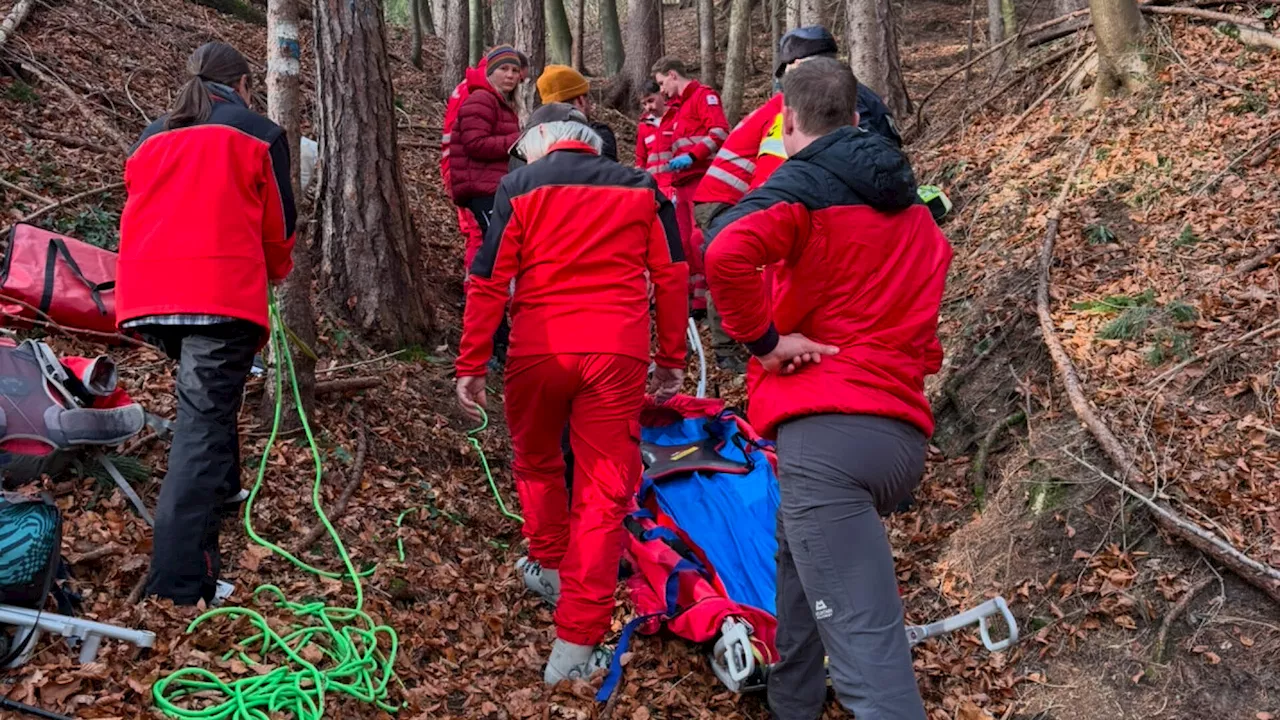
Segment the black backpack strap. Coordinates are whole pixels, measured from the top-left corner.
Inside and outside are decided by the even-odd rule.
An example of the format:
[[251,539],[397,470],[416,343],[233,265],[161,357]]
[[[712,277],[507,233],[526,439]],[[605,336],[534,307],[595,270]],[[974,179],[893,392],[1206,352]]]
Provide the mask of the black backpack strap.
[[47,317],[53,300],[57,261],[59,255],[64,259],[76,278],[90,290],[91,296],[97,308],[101,314],[106,315],[107,311],[100,292],[113,289],[115,285],[115,280],[102,283],[94,283],[86,278],[62,238],[54,237],[49,240],[49,247],[46,262],[43,291],[39,308],[40,312]]

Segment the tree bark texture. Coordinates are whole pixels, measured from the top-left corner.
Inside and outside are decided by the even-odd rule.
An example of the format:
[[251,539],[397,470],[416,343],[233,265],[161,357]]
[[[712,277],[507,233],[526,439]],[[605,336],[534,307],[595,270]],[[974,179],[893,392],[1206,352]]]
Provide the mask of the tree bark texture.
[[585,19],[586,5],[585,0],[574,0],[575,15],[574,16],[572,52],[572,66],[581,73],[586,74],[584,57],[586,39],[586,26]]
[[779,45],[782,34],[782,29],[784,22],[783,14],[784,0],[763,0],[768,4],[770,28],[771,56],[770,72],[777,67],[779,56]]
[[624,65],[622,73],[613,86],[609,100],[611,105],[622,110],[631,111],[637,106],[635,93],[651,79],[650,69],[661,55],[661,0],[629,0]]
[[0,48],[4,45],[7,40],[16,30],[29,13],[34,4],[33,0],[20,0],[11,7],[10,11],[0,23]]
[[[343,0],[316,0],[315,26],[319,75],[317,85],[321,171],[319,225],[323,274],[330,297],[364,336],[382,347],[397,347],[426,343],[432,329],[432,318],[420,281],[420,248],[404,193],[398,149],[392,83],[381,3],[370,0],[354,4]],[[466,6],[458,2],[457,15],[465,28]]]
[[500,44],[515,45],[515,31],[513,22],[514,14],[514,0],[494,0],[492,4],[495,45]]
[[515,47],[527,54],[530,64],[528,80],[517,89],[518,108],[522,124],[538,104],[538,96],[535,83],[546,63],[546,36],[543,0],[516,0],[514,8]]
[[429,14],[424,18],[423,10],[429,8],[429,0],[409,0],[409,10],[412,30],[411,63],[418,69],[422,69],[422,57],[423,37],[425,28],[424,20],[430,21]]
[[569,65],[572,60],[572,37],[566,9],[563,0],[543,0],[547,32],[547,59],[550,64]]
[[[458,84],[463,80],[468,63],[469,47],[469,0],[445,0],[445,20],[444,24],[445,60],[441,75],[441,88],[442,96],[447,98]],[[317,0],[317,2],[326,2],[330,0]]]
[[1136,79],[1147,75],[1147,66],[1142,56],[1143,24],[1141,14],[1134,0],[1089,0],[1099,58],[1097,83],[1095,87],[1095,97],[1099,101],[1121,90],[1131,89]]
[[607,76],[614,76],[622,71],[625,56],[618,11],[617,0],[600,0],[599,7],[600,28],[603,42],[604,71]]
[[[987,9],[988,31],[987,44],[988,48],[995,46],[1005,39],[1004,28],[1002,0],[987,0]],[[992,73],[998,73],[1007,66],[1007,49],[991,56],[989,61]]]
[[903,80],[898,48],[896,19],[890,0],[847,0],[846,7],[851,66],[859,81],[879,94],[896,117],[904,118],[910,115],[912,106]]
[[[1014,0],[1001,0],[1001,18],[1004,38],[1012,37],[1018,33],[1018,26],[1016,10]],[[1013,43],[1007,50],[1007,67],[1011,68],[1017,66],[1019,55],[1019,43]]]
[[432,0],[411,0],[411,5],[416,5],[416,11],[415,15],[421,24],[423,29],[426,34],[437,35],[438,32],[435,23],[435,16]]
[[[270,0],[267,11],[268,65],[267,79],[268,117],[284,130],[290,146],[290,175],[294,198],[300,206],[304,204],[300,182],[300,118],[302,110],[302,99],[300,86],[299,0]],[[316,329],[311,297],[312,268],[311,257],[306,244],[307,232],[300,221],[296,236],[297,241],[293,253],[294,266],[292,272],[275,292],[282,320],[298,339],[313,349],[316,343]],[[294,364],[299,392],[305,411],[310,414],[314,404],[315,360],[294,349]],[[299,421],[294,403],[285,403],[284,423],[287,428],[296,427]],[[265,402],[274,410],[274,383],[270,383]],[[283,372],[282,365],[276,357],[276,372]]]
[[751,16],[751,0],[732,0],[730,11],[728,47],[725,66],[725,75],[722,96],[725,112],[730,125],[735,126],[742,116],[743,98],[745,82],[748,72],[748,45],[750,36]]
[[800,25],[820,25],[829,26],[829,23],[825,20],[824,5],[823,0],[799,0],[800,10]]
[[483,0],[468,0],[468,64],[473,66],[478,63],[484,52],[484,43]]
[[[802,17],[801,0],[779,0],[785,2],[786,10],[786,28],[788,31],[796,28],[801,25]],[[847,0],[847,2],[856,2],[859,0]]]
[[699,24],[700,76],[702,83],[712,86],[716,85],[716,48],[715,25],[715,5],[714,0],[698,0],[697,12]]
[[1053,0],[1052,4],[1053,16],[1058,17],[1082,9],[1087,6],[1086,0]]

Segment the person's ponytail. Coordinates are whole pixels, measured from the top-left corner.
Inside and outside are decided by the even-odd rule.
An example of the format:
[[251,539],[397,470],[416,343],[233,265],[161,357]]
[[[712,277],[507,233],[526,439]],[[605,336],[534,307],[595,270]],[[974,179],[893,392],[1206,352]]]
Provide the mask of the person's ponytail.
[[239,84],[241,78],[249,75],[248,62],[241,53],[230,45],[220,42],[209,42],[196,49],[188,60],[187,69],[189,77],[176,94],[167,117],[166,129],[180,128],[208,121],[213,109],[210,90],[207,84],[211,82],[233,87]]

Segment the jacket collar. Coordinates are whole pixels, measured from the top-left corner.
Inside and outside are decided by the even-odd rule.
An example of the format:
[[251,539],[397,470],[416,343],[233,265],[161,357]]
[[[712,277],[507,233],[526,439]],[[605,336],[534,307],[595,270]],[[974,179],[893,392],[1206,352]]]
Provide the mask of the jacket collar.
[[217,82],[206,81],[205,85],[208,90],[215,101],[221,101],[228,102],[243,108],[247,109],[247,105],[237,91],[229,86]]
[[679,95],[679,101],[682,103],[688,100],[696,92],[702,87],[701,83],[696,80],[690,80],[684,91]]
[[589,144],[573,140],[562,140],[551,145],[548,149],[548,154],[560,151],[577,152],[595,155],[601,154],[596,149]]

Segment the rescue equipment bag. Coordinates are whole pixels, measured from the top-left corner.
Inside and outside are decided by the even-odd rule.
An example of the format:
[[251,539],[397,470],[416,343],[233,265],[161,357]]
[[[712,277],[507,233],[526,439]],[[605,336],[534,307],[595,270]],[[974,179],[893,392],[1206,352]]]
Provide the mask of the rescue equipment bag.
[[40,609],[52,589],[60,558],[61,532],[60,514],[52,499],[46,495],[32,498],[6,492],[0,494],[0,604]]
[[0,267],[0,309],[5,324],[22,326],[22,319],[36,319],[50,321],[66,328],[108,333],[116,333],[115,301],[114,296],[117,255],[110,251],[28,224],[18,223],[11,230],[3,263]]

